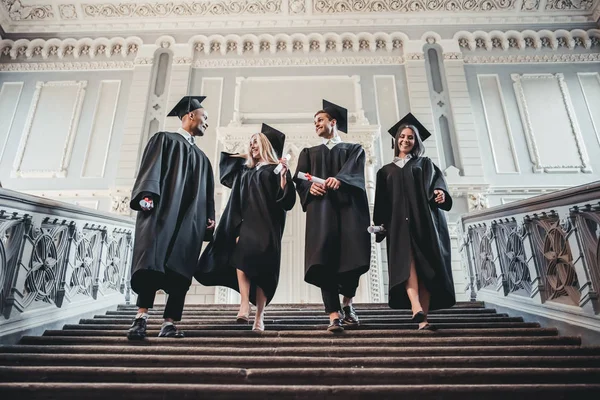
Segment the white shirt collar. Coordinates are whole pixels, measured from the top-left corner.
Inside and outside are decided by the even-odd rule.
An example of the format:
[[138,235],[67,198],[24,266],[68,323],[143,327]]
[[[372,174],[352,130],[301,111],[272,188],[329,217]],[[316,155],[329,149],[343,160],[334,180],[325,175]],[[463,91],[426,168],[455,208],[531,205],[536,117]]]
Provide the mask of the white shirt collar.
[[182,128],[178,128],[177,133],[178,133],[184,137],[190,144],[195,144],[193,136],[188,132]]
[[257,170],[266,165],[268,164],[264,162],[258,162],[255,166],[255,167]]
[[329,148],[331,148],[339,143],[342,143],[342,140],[340,136],[339,135],[335,135],[330,139],[323,139],[323,144],[327,146]]
[[409,160],[413,158],[411,154],[409,152],[404,158],[396,157],[394,158],[393,162],[398,166],[402,168]]

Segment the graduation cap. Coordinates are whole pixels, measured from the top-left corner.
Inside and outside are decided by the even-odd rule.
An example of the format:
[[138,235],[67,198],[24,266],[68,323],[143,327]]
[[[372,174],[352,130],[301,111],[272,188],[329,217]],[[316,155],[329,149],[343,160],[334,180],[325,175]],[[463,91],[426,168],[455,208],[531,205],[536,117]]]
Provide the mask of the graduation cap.
[[348,110],[345,108],[335,104],[323,99],[323,111],[327,112],[331,117],[337,121],[337,129],[343,132],[347,133],[348,119]]
[[282,157],[283,149],[285,141],[285,134],[279,131],[264,123],[263,123],[261,128],[261,132],[265,135],[271,144],[277,155],[280,159]]
[[417,128],[420,137],[422,142],[423,142],[431,136],[431,134],[418,120],[412,113],[409,113],[405,116],[392,127],[387,132],[393,137],[392,144],[392,149],[394,149],[396,145],[395,141],[398,130],[402,125],[411,125]]
[[167,116],[171,117],[176,115],[180,120],[182,117],[190,112],[200,108],[203,108],[201,104],[206,97],[204,96],[184,96],[175,106],[169,113]]

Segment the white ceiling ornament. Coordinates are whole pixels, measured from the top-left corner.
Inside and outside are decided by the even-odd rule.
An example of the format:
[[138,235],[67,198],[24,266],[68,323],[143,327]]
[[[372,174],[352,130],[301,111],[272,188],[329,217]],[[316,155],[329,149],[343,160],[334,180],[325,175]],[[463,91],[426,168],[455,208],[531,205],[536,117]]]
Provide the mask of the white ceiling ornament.
[[274,54],[297,55],[315,55],[336,54],[341,56],[350,53],[355,53],[360,56],[366,56],[370,54],[401,53],[403,44],[410,39],[402,32],[388,33],[383,32],[371,33],[366,32],[358,33],[345,33],[339,34],[330,32],[323,34],[314,33],[308,34],[296,33],[291,35],[283,34],[272,35],[266,34],[258,35],[213,35],[209,36],[199,35],[192,37],[189,42],[200,56],[215,55],[237,55],[250,54],[255,55]]
[[111,58],[115,56],[127,57],[131,56],[135,56],[143,42],[139,37],[130,37],[126,38],[118,37],[113,38],[96,38],[98,39],[85,38],[77,40],[71,38],[62,40],[56,38],[47,40],[39,39],[30,40],[22,39],[15,41],[5,39],[0,41],[0,60],[6,57],[13,60],[20,59],[34,60],[39,59],[43,60],[52,59],[61,60],[87,58],[94,59],[106,57]]
[[594,29],[586,30],[576,29],[571,31],[563,30],[558,30],[554,31],[546,30],[535,31],[531,30],[520,31],[508,31],[504,32],[498,31],[487,32],[481,31],[472,32],[462,31],[454,35],[454,39],[457,40],[459,45],[463,51],[490,51],[495,49],[510,50],[556,50],[562,47],[571,50],[578,48],[589,49],[600,44],[600,29]]

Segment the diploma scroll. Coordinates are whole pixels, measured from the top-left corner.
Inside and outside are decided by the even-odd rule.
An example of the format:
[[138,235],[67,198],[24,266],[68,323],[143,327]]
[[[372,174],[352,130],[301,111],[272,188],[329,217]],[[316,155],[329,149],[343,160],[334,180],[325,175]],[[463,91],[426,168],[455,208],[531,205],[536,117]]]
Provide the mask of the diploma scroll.
[[297,177],[300,179],[324,185],[325,184],[325,180],[321,178],[313,176],[308,173],[298,172]]
[[153,201],[152,199],[148,197],[144,197],[143,199],[139,201],[139,203],[143,210],[149,210],[153,208]]
[[[279,174],[283,168],[283,166],[280,162],[275,169],[272,171],[276,174]],[[286,161],[290,162],[288,161],[291,159],[291,155],[290,154],[287,154],[283,157],[287,160]]]
[[384,227],[382,226],[369,226],[367,229],[367,231],[371,234],[383,233],[386,231]]

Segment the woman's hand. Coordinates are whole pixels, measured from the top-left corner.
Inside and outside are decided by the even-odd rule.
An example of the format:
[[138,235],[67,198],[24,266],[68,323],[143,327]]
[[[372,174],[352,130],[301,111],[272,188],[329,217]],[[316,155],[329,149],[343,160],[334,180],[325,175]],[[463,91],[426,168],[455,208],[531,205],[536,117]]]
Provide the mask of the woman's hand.
[[287,183],[287,175],[286,175],[289,169],[288,162],[287,158],[282,158],[278,160],[281,165],[280,176],[280,185],[282,189],[284,189]]
[[331,177],[329,178],[327,178],[325,182],[325,186],[329,189],[337,190],[339,189],[341,184],[339,180],[335,178]]
[[435,196],[434,201],[439,204],[443,204],[445,201],[445,192],[442,190],[436,189],[434,190],[434,194]]

